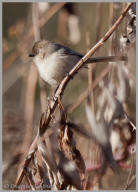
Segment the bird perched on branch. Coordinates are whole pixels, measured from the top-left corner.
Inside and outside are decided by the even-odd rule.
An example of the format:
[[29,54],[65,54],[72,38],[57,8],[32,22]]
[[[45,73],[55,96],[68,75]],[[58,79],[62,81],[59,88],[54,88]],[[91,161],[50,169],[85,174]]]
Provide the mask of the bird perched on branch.
[[[42,40],[35,42],[35,43],[32,49],[32,53],[28,56],[33,57],[33,60],[37,67],[40,75],[43,80],[49,84],[54,88],[58,86],[63,79],[77,63],[82,57],[83,59],[83,54],[80,53],[72,50],[69,48],[59,44],[51,42],[47,40]],[[124,60],[124,61],[128,60],[126,56],[109,56],[105,57],[101,57],[89,58],[86,62],[85,60],[85,64],[90,63],[116,61]]]

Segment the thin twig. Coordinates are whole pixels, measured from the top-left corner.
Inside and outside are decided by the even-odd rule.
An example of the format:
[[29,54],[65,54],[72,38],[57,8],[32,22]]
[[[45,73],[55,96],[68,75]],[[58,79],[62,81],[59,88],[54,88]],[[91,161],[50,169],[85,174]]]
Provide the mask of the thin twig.
[[33,3],[32,6],[32,17],[33,25],[34,37],[35,41],[41,40],[40,39],[40,32],[39,17],[38,4],[37,3]]
[[96,37],[95,42],[96,44],[98,40],[99,40],[101,28],[100,30],[101,26],[102,16],[102,3],[97,3],[96,10],[96,31],[95,29],[96,33]]
[[[93,65],[89,65],[88,68],[88,81],[89,89],[89,93],[91,100],[91,106],[93,113],[94,111],[94,94],[92,86],[93,84],[93,67],[95,66],[95,62]],[[90,48],[90,34],[88,31],[86,34],[86,40],[87,52]]]
[[37,71],[34,65],[32,64],[31,64],[29,73],[28,74],[26,85],[27,85],[26,89],[25,104],[24,116],[25,122],[25,131],[24,138],[21,151],[22,151],[22,155],[23,154],[21,159],[20,161],[21,163],[24,158],[26,156],[24,156],[27,151],[26,151],[30,145],[32,140],[32,133],[33,123],[34,107],[35,92],[37,80]]
[[[113,20],[113,3],[110,3],[109,6],[109,18],[108,23],[109,21],[109,27],[112,26]],[[108,48],[109,52],[109,56],[113,54],[112,40],[112,36],[109,40],[109,50]]]
[[[37,3],[33,3],[33,8],[32,12],[33,10],[32,17],[33,22],[34,36],[35,42],[41,39],[40,30],[39,14],[38,4]],[[46,94],[45,85],[41,79],[40,80],[40,76],[39,78],[40,94],[41,110],[42,114],[45,110],[46,106],[46,96],[47,98]],[[42,25],[44,23],[43,21]]]

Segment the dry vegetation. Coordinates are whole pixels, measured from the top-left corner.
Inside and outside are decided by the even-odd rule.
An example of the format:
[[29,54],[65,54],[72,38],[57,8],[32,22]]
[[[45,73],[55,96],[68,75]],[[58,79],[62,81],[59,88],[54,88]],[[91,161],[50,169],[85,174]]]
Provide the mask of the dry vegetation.
[[[3,188],[8,190],[12,189],[51,190],[75,190],[79,189],[84,190],[119,189],[135,189],[136,173],[136,129],[135,125],[136,119],[136,100],[135,96],[136,88],[136,60],[135,56],[136,16],[134,3],[89,3],[91,4],[55,3],[50,4],[44,3],[31,3],[27,5],[28,16],[21,20],[17,18],[15,23],[7,26],[7,31],[3,28],[4,33],[3,38],[3,149]],[[31,49],[33,42],[43,38],[51,37],[56,29],[58,35],[53,39],[63,44],[70,46],[75,49],[79,46],[88,51],[85,55],[67,75],[60,84],[52,96],[48,97],[50,90],[39,77],[35,66],[28,58],[28,54]],[[123,56],[127,56],[127,61],[120,61],[103,64],[95,63],[88,67],[87,72],[83,68],[84,62],[93,55],[98,56],[116,55]],[[6,21],[6,8],[12,9],[11,3],[4,3],[3,8],[3,20]],[[90,26],[91,20],[90,13],[91,9],[96,10],[93,14],[94,25]],[[81,31],[77,28],[80,16],[81,20]],[[102,15],[105,9],[109,12],[107,17],[106,13],[102,19]],[[19,3],[18,7],[26,6],[25,4]],[[70,18],[75,20],[73,27]],[[93,41],[93,47],[91,41],[92,35],[94,36]],[[78,8],[74,10],[74,6]]]

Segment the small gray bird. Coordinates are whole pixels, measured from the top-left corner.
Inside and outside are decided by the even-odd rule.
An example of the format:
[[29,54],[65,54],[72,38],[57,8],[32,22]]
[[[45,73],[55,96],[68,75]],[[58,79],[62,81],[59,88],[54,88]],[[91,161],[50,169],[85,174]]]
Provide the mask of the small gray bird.
[[[32,53],[28,56],[33,58],[33,60],[38,69],[40,75],[43,80],[49,84],[54,88],[56,88],[63,79],[69,72],[77,63],[83,56],[82,54],[72,50],[69,48],[59,44],[51,42],[47,40],[42,40],[35,42],[35,43],[32,49]],[[108,57],[103,57],[89,58],[85,63],[105,62],[118,61],[122,60],[126,61],[128,57],[124,56],[106,56]]]

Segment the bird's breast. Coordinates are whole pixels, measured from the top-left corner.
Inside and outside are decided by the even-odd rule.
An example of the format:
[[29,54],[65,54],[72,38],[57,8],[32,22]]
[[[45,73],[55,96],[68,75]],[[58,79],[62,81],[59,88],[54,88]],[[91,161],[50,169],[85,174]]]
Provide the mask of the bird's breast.
[[42,79],[52,86],[53,87],[57,86],[59,82],[58,81],[58,77],[60,73],[59,71],[60,67],[58,65],[58,58],[56,53],[54,54],[53,54],[44,59],[39,60],[39,58],[36,58],[34,61],[38,69],[40,75]]

